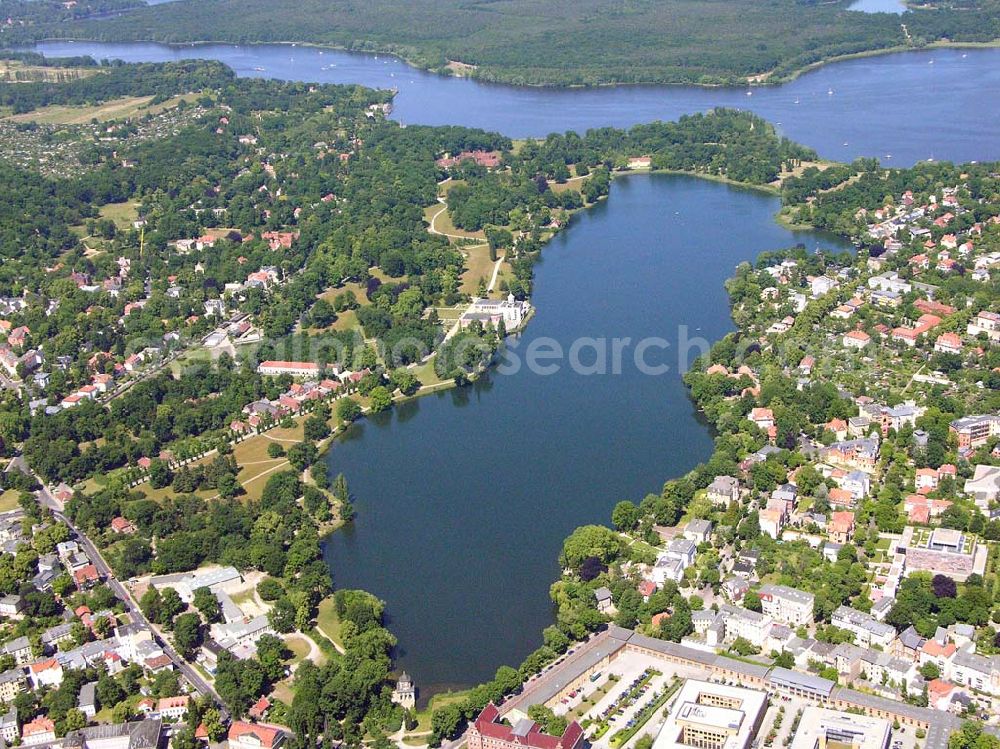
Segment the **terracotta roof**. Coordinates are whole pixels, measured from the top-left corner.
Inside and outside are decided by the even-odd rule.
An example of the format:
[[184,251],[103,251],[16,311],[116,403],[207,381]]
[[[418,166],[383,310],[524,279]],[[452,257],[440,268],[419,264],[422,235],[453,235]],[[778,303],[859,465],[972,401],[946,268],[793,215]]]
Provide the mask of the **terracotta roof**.
[[257,724],[253,724],[241,721],[234,721],[229,730],[227,738],[231,741],[238,740],[243,736],[250,734],[255,735],[263,747],[273,747],[280,735],[280,731],[274,728]]

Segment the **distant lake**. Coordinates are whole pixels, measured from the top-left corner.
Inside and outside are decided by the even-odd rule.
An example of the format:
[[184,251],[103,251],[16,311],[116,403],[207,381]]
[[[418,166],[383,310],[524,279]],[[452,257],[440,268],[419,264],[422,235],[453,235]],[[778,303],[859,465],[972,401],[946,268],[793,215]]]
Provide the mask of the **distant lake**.
[[857,0],[848,7],[849,10],[859,11],[869,13],[886,13],[901,14],[906,11],[906,5],[900,0]]
[[[640,499],[709,456],[712,442],[684,390],[676,357],[681,335],[713,342],[732,329],[723,283],[739,262],[800,241],[810,249],[843,250],[849,245],[830,235],[788,232],[772,221],[779,202],[773,196],[688,177],[657,175],[616,179],[609,200],[582,214],[542,252],[532,301],[538,310],[515,354],[541,336],[566,347],[582,337],[664,338],[672,346],[661,353],[673,368],[663,376],[647,376],[626,365],[621,376],[583,376],[564,369],[552,376],[495,374],[471,387],[423,398],[353,427],[327,456],[331,473],[345,473],[359,511],[354,525],[331,536],[324,549],[337,586],[363,587],[387,601],[388,624],[401,641],[397,660],[427,693],[487,680],[500,664],[516,665],[541,642],[541,630],[553,621],[547,589],[558,576],[556,559],[564,537],[579,524],[608,521],[611,509],[619,499]],[[927,51],[856,59],[819,68],[784,86],[752,89],[635,86],[568,90],[493,85],[416,71],[394,58],[288,46],[57,43],[37,45],[48,56],[83,54],[134,61],[198,58],[221,60],[241,75],[398,88],[393,116],[406,124],[458,124],[501,131],[515,138],[672,118],[718,106],[749,108],[776,123],[783,133],[835,160],[874,155],[901,167],[925,159],[1000,159],[1000,49]]]
[[818,150],[826,158],[848,161],[860,156],[877,156],[890,165],[906,166],[929,158],[961,161],[1000,159],[1000,48],[922,51],[855,59],[824,66],[780,87],[718,88],[634,86],[591,89],[532,88],[487,84],[470,79],[451,78],[411,68],[395,57],[349,53],[290,45],[187,45],[174,47],[149,43],[45,42],[33,48],[50,56],[89,54],[98,59],[120,59],[132,62],[195,58],[221,60],[241,75],[333,83],[358,83],[375,88],[398,88],[393,117],[406,124],[454,124],[500,131],[512,137],[543,137],[550,133],[671,119],[719,106],[750,109],[776,124],[784,135]]

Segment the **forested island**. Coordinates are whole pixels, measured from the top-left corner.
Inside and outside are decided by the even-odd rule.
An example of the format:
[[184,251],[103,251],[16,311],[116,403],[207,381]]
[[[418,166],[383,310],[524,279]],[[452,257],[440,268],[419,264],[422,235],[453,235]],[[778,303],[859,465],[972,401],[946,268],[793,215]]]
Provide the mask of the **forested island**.
[[847,0],[831,3],[780,0],[764,3],[678,1],[610,3],[596,0],[575,3],[520,0],[507,4],[425,0],[415,2],[350,0],[342,3],[247,0],[179,0],[88,22],[78,9],[71,16],[55,1],[21,2],[6,0],[0,3],[0,17],[12,19],[0,32],[0,43],[10,45],[52,38],[109,41],[148,40],[172,43],[214,41],[238,43],[296,42],[320,44],[358,51],[393,52],[419,67],[521,85],[588,85],[638,83],[714,85],[780,81],[813,64],[851,54],[921,47],[936,42],[990,42],[1000,37],[1000,18],[995,0],[938,3],[913,9],[903,17],[847,11]]

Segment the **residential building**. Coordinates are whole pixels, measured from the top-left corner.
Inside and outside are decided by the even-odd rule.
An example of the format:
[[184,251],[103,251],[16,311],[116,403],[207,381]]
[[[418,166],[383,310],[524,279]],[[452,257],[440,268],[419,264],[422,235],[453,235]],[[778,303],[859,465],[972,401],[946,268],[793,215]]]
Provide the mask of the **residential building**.
[[20,693],[26,690],[26,677],[22,668],[15,667],[0,674],[0,701],[9,703]]
[[842,338],[842,345],[847,348],[862,349],[869,345],[871,341],[871,337],[866,332],[859,330],[853,330],[844,334]]
[[738,501],[740,496],[740,485],[738,480],[730,476],[717,476],[707,488],[707,498],[715,505],[721,505],[727,507],[731,504]]
[[18,739],[20,735],[17,710],[16,706],[11,706],[10,710],[0,716],[0,737],[8,746],[15,743]]
[[594,592],[598,612],[605,614],[611,614],[614,608],[612,593],[607,587],[599,587]]
[[182,695],[172,697],[162,698],[158,700],[156,710],[159,714],[161,718],[165,718],[173,720],[180,720],[186,716],[190,700],[189,695]]
[[967,329],[968,335],[975,337],[981,334],[985,334],[989,340],[995,342],[1000,341],[1000,316],[996,313],[988,311],[982,311],[968,324]]
[[63,677],[63,669],[61,664],[54,658],[50,658],[30,665],[29,670],[29,675],[35,688],[39,688],[43,686],[50,686],[57,687],[62,683]]
[[97,711],[96,682],[89,682],[82,685],[78,698],[78,709],[89,719],[93,719]]
[[55,740],[55,726],[52,720],[44,716],[40,716],[23,725],[21,733],[22,744],[26,746],[31,746],[41,744],[50,743]]
[[227,737],[230,749],[276,749],[284,743],[285,736],[281,730],[275,727],[238,721],[234,721],[230,726]]
[[877,621],[868,614],[846,606],[840,606],[832,613],[831,624],[836,627],[854,633],[856,644],[865,647],[877,646],[886,649],[890,647],[896,636],[895,628],[887,624]]
[[762,603],[763,612],[777,621],[793,626],[812,623],[814,612],[814,595],[810,593],[786,586],[768,584],[761,586],[758,592]]
[[854,530],[854,513],[849,511],[834,511],[832,515],[827,527],[828,536],[832,542],[839,544],[846,544],[851,540]]
[[989,438],[1000,434],[1000,416],[994,415],[973,415],[954,420],[950,424],[950,431],[957,436],[958,444],[960,451],[968,452],[986,443]]

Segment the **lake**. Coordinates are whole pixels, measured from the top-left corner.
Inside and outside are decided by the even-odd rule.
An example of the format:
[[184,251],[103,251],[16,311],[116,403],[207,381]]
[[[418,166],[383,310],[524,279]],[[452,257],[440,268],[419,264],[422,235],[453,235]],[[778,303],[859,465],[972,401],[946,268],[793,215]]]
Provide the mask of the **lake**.
[[[547,336],[566,349],[579,338],[664,338],[672,347],[650,352],[646,362],[671,366],[663,376],[642,374],[633,366],[632,346],[625,350],[621,375],[578,375],[565,366],[556,374],[498,374],[473,387],[422,398],[377,421],[358,424],[327,456],[332,473],[344,472],[359,510],[352,528],[332,536],[325,550],[337,585],[368,588],[387,601],[391,627],[401,640],[400,662],[426,689],[465,684],[490,678],[499,664],[516,665],[540,643],[540,631],[553,621],[547,589],[558,576],[556,561],[562,541],[578,524],[607,522],[614,503],[659,491],[665,478],[680,475],[711,454],[709,431],[699,422],[680,380],[678,345],[682,335],[713,341],[732,329],[722,282],[740,262],[763,250],[803,242],[810,248],[846,249],[845,242],[813,233],[791,234],[772,221],[779,202],[771,196],[689,177],[657,175],[616,179],[609,201],[581,214],[544,249],[533,297],[538,312],[514,351],[523,361],[527,342]],[[579,358],[588,365],[598,358],[589,349]]]
[[[566,348],[580,338],[631,338],[620,375],[577,375],[564,365],[556,374],[497,374],[469,388],[423,398],[354,427],[327,457],[332,473],[345,473],[359,511],[353,526],[330,537],[324,551],[337,585],[366,588],[387,601],[389,625],[400,640],[398,665],[409,670],[424,693],[483,681],[501,664],[516,665],[541,642],[541,630],[553,620],[547,590],[558,575],[556,560],[562,541],[577,524],[608,521],[612,506],[623,497],[638,500],[710,455],[711,437],[694,412],[680,379],[683,357],[677,356],[681,335],[714,341],[732,329],[723,283],[739,262],[800,241],[810,248],[847,249],[843,240],[811,232],[792,234],[772,221],[779,202],[773,196],[689,177],[656,175],[615,180],[609,201],[576,216],[570,227],[545,247],[532,301],[538,312],[513,352],[521,356],[530,341],[547,337]],[[856,59],[817,69],[782,87],[746,89],[628,87],[585,90],[526,89],[437,76],[409,68],[394,58],[279,45],[251,46],[210,45],[176,48],[153,44],[45,43],[35,48],[49,55],[84,54],[139,62],[197,57],[221,60],[241,74],[399,88],[393,116],[405,123],[460,124],[498,130],[515,137],[671,118],[720,105],[749,108],[777,123],[784,133],[834,159],[893,155],[886,163],[907,165],[926,158],[959,160],[1000,159],[1000,50],[941,50]],[[666,375],[641,374],[630,358],[636,344],[651,337],[670,342],[670,349],[650,348],[648,360],[671,365]]]
[[543,137],[551,133],[612,125],[620,126],[671,118],[720,106],[751,109],[774,123],[788,137],[817,149],[826,158],[848,161],[859,156],[877,156],[890,165],[906,166],[930,158],[961,161],[1000,159],[1000,49],[936,50],[855,59],[822,67],[781,86],[749,89],[639,86],[580,89],[529,88],[479,83],[471,79],[449,78],[411,68],[394,57],[358,54],[291,45],[188,45],[175,47],[149,43],[45,42],[33,48],[49,56],[89,54],[99,59],[120,59],[132,62],[198,58],[221,60],[241,75],[334,83],[358,83],[377,88],[398,88],[393,117],[407,124],[454,124],[500,131],[512,137]]

